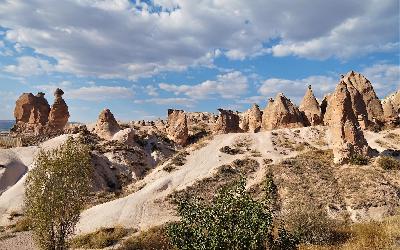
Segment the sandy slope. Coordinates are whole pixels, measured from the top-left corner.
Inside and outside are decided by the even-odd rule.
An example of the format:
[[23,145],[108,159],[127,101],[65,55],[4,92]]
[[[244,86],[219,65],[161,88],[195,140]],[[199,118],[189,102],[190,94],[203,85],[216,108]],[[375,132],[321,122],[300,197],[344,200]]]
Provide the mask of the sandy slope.
[[[206,146],[198,150],[191,153],[187,158],[186,164],[178,169],[168,173],[162,170],[162,166],[158,166],[154,171],[144,178],[143,183],[146,184],[142,189],[126,197],[122,198],[90,208],[82,213],[81,219],[78,225],[78,233],[84,233],[96,230],[101,227],[111,227],[116,225],[120,225],[126,227],[136,227],[142,229],[161,224],[174,219],[173,212],[170,208],[165,206],[164,200],[166,196],[175,190],[179,190],[191,185],[195,182],[208,176],[212,175],[214,170],[221,165],[230,163],[235,159],[244,157],[244,155],[230,155],[219,152],[220,147],[233,145],[236,140],[243,140],[243,138],[252,141],[250,148],[258,150],[263,156],[256,158],[260,161],[264,158],[269,158],[275,160],[293,156],[296,152],[291,152],[285,155],[274,149],[271,132],[262,132],[255,134],[250,133],[238,134],[230,134],[218,135]],[[297,136],[299,140],[312,142],[316,132],[321,132],[324,128],[300,128],[300,132]],[[290,134],[291,139],[295,140],[292,130],[283,130]]]

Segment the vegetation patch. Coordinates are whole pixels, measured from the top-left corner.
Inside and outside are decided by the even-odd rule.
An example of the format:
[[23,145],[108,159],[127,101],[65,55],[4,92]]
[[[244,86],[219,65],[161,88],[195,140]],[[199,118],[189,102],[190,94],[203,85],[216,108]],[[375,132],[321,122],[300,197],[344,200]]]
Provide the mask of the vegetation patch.
[[30,218],[24,217],[22,218],[20,218],[13,227],[12,230],[14,232],[18,232],[29,231],[31,228],[31,223],[29,219]]
[[242,154],[244,153],[242,149],[238,148],[232,148],[229,146],[225,146],[221,148],[220,149],[219,151],[223,153],[231,155]]
[[114,245],[131,232],[131,230],[120,227],[113,228],[102,228],[95,232],[89,234],[81,235],[77,236],[71,240],[71,246],[75,248],[88,248],[95,249],[108,247]]
[[165,226],[157,226],[159,227],[154,227],[146,231],[141,232],[137,235],[132,236],[122,243],[121,247],[118,248],[118,250],[170,250],[174,249],[167,235]]
[[359,154],[355,154],[349,159],[349,163],[353,165],[360,165],[360,166],[364,165],[368,165],[369,163],[369,158]]
[[178,153],[173,157],[172,158],[169,163],[164,166],[163,169],[164,171],[171,172],[176,169],[177,166],[183,166],[186,162],[186,156],[190,155],[189,154],[189,153],[185,151],[182,151]]
[[400,170],[400,161],[392,157],[388,156],[382,156],[377,159],[377,165],[381,168],[387,170]]

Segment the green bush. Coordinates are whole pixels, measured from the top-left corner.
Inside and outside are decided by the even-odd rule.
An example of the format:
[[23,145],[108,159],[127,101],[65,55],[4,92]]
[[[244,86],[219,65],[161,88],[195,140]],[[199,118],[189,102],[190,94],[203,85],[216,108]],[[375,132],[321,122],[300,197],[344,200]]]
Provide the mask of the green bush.
[[353,155],[349,160],[349,163],[353,165],[368,165],[369,161],[369,158],[362,155],[357,154]]
[[35,160],[36,167],[29,172],[25,185],[25,197],[26,215],[30,222],[30,224],[39,247],[43,249],[67,249],[66,239],[73,233],[75,226],[79,219],[81,210],[83,209],[91,189],[93,171],[90,154],[88,148],[70,137],[66,142],[57,148],[49,151],[40,151]]
[[383,169],[388,170],[399,170],[400,168],[400,161],[392,157],[386,156],[381,156],[383,157],[379,157],[379,158],[377,161],[377,165]]
[[246,181],[242,178],[241,180],[223,188],[219,191],[211,203],[204,202],[199,198],[185,198],[178,202],[178,213],[181,217],[180,222],[172,224],[168,226],[168,234],[173,244],[179,249],[235,249],[239,250],[244,249],[278,249],[293,249],[296,242],[284,238],[284,234],[281,234],[282,238],[274,239],[272,230],[273,218],[271,212],[263,202],[254,200],[245,190]]
[[167,235],[166,234],[166,230],[164,226],[160,226],[158,227],[154,227],[144,232],[142,232],[138,235],[133,236],[124,242],[123,242],[121,247],[117,249],[120,250],[170,250],[174,249]]
[[97,231],[96,232],[78,236],[72,239],[71,242],[72,247],[77,248],[103,248],[111,246],[115,244],[128,234],[130,230],[120,227],[116,227],[114,228],[102,228]]

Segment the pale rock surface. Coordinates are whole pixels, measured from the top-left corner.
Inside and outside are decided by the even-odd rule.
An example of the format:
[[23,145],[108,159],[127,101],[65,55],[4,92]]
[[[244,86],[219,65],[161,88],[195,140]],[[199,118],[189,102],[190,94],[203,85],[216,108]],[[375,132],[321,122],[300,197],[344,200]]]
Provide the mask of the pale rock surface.
[[322,124],[322,115],[320,106],[312,90],[311,85],[309,85],[305,95],[303,98],[301,103],[299,107],[299,110],[304,113],[305,117],[307,120],[309,125],[314,126]]
[[57,88],[54,94],[55,98],[54,102],[51,108],[48,121],[50,129],[59,130],[63,130],[66,125],[70,116],[67,105],[62,97],[64,93],[61,89]]
[[101,138],[108,140],[112,139],[113,135],[115,134],[121,130],[121,129],[114,116],[109,109],[104,109],[100,114],[97,121],[96,125],[94,129],[94,133],[98,135]]
[[186,113],[182,110],[180,110],[168,109],[168,118],[167,125],[168,123],[167,130],[166,128],[168,138],[170,139],[179,145],[183,146],[187,143],[188,135],[188,126]]
[[258,104],[253,104],[251,108],[245,112],[241,114],[241,118],[240,127],[243,131],[255,133],[260,131],[261,126],[262,122],[262,113],[259,108]]
[[219,114],[218,118],[214,127],[214,132],[216,133],[220,133],[224,134],[229,133],[236,133],[241,132],[241,130],[239,126],[239,116],[237,113],[230,110],[218,109],[219,113]]

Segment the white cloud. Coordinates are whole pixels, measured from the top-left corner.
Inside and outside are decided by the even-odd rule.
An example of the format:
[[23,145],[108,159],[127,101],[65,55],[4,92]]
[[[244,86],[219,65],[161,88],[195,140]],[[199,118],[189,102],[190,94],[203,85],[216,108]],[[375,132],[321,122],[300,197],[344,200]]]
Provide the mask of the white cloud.
[[[188,66],[212,65],[214,58],[224,53],[230,59],[241,60],[247,57],[270,53],[276,56],[295,55],[310,58],[320,58],[335,57],[346,58],[372,52],[393,50],[398,47],[399,37],[398,23],[399,15],[399,2],[395,0],[339,0],[335,1],[303,0],[294,1],[290,0],[273,1],[257,0],[250,1],[230,0],[157,0],[153,3],[161,6],[162,12],[154,12],[154,8],[141,1],[135,4],[128,0],[92,0],[58,1],[54,5],[45,0],[27,1],[1,1],[0,6],[0,24],[7,29],[6,37],[9,41],[18,43],[25,47],[32,47],[34,51],[56,59],[57,69],[63,72],[109,78],[121,77],[130,79],[157,74],[164,71],[174,71],[185,70]],[[272,40],[279,41],[277,45],[265,49],[265,45]]]
[[44,60],[34,57],[28,56],[25,56],[17,58],[17,64],[15,65],[9,65],[5,66],[3,70],[6,72],[21,76],[39,75],[47,73],[49,73],[55,70],[54,66],[47,61],[48,60]]
[[195,100],[187,98],[152,98],[148,99],[136,100],[133,102],[140,104],[147,103],[151,103],[161,105],[176,105],[189,107],[193,107]]
[[389,94],[400,89],[400,66],[391,64],[376,64],[372,66],[365,68],[361,73],[366,76],[371,82],[377,94],[381,98],[383,98]]
[[194,99],[206,99],[216,95],[226,99],[230,99],[235,98],[244,94],[247,92],[248,85],[248,81],[247,77],[238,71],[235,71],[224,74],[218,75],[216,80],[208,80],[196,85],[179,85],[163,83],[159,84],[160,89],[165,91],[172,92],[176,95],[180,95],[182,94]]
[[94,85],[86,87],[73,88],[71,82],[65,81],[58,84],[40,85],[36,86],[37,89],[47,92],[52,93],[54,92],[56,88],[62,88],[65,93],[64,98],[67,99],[75,99],[89,101],[100,101],[116,99],[125,99],[130,98],[134,96],[134,92],[129,88],[124,87],[120,86],[96,86]]

